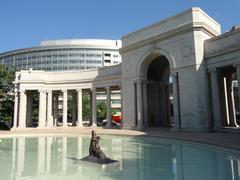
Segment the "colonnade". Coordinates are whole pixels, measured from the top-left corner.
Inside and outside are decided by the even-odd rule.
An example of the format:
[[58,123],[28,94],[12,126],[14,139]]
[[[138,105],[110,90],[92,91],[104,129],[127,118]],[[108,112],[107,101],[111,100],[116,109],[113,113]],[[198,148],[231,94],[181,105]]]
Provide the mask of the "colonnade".
[[[135,104],[136,110],[135,114],[136,119],[135,123],[137,129],[141,129],[145,128],[149,126],[149,114],[150,110],[148,97],[149,98],[148,94],[152,94],[148,92],[149,90],[148,85],[149,87],[150,82],[148,80],[142,79],[136,79],[135,81],[134,79],[135,99]],[[168,99],[169,101],[170,93],[169,91],[170,85],[172,85],[172,90],[173,104],[174,118],[173,116],[174,129],[179,129],[181,128],[181,124],[179,114],[180,116],[179,107],[180,109],[179,104],[178,75],[176,72],[175,74],[171,74],[172,83],[170,84],[162,84],[164,91],[164,92],[161,97],[162,98],[167,101]],[[169,122],[167,123],[171,123],[170,114],[170,107],[164,107],[166,110],[165,114],[166,118]],[[158,98],[157,97],[153,95],[154,98]],[[164,103],[168,105],[170,104],[168,103]]]
[[[83,91],[88,92],[90,96],[91,107],[90,120],[92,126],[97,126],[97,110],[96,106],[97,102],[97,91],[98,87],[93,86],[92,88],[84,89],[79,88],[77,89],[65,89],[61,90],[40,89],[38,90],[39,98],[38,121],[38,128],[44,128],[48,127],[49,128],[53,127],[58,126],[59,110],[59,96],[62,96],[62,127],[68,127],[68,94],[70,93],[72,96],[72,126],[83,127],[83,115],[82,111],[83,106],[82,103]],[[13,124],[13,128],[21,128],[32,127],[32,104],[33,94],[37,90],[20,89],[20,91],[16,90],[15,93],[14,118]],[[111,119],[112,115],[111,108],[111,86],[105,86],[104,89],[106,93],[107,99],[107,126],[111,127]],[[119,85],[116,86],[119,87]]]
[[[233,80],[237,80],[238,84],[238,89],[237,93],[238,98],[240,98],[240,69],[240,65],[237,65],[236,68],[237,75],[238,76],[234,77],[234,71],[226,70],[223,68],[215,68],[209,69],[210,78],[211,94],[212,116],[213,121],[211,125],[213,129],[219,129],[223,127],[223,126],[238,127],[238,125],[236,121],[236,114],[235,110],[237,110],[235,105],[234,96],[233,84]],[[233,69],[235,68],[233,67],[229,67]],[[237,102],[240,103],[240,99]]]

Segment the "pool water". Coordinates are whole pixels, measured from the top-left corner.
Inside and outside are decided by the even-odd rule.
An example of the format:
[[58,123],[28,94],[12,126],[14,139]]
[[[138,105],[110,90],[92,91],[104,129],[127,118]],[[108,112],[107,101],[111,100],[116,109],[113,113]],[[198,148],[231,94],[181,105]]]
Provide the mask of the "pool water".
[[152,180],[156,179],[165,180],[240,180],[240,153],[238,152],[206,145],[202,145],[173,140],[156,138],[136,137],[106,136],[102,136],[100,143],[102,149],[108,157],[120,161],[120,166],[116,167],[110,167],[105,169],[101,167],[88,165],[84,163],[79,163],[78,159],[88,155],[90,137],[84,135],[80,137],[27,137],[5,138],[0,138],[0,180],[28,180],[32,179],[37,180],[102,180],[113,179],[140,180],[147,179]]

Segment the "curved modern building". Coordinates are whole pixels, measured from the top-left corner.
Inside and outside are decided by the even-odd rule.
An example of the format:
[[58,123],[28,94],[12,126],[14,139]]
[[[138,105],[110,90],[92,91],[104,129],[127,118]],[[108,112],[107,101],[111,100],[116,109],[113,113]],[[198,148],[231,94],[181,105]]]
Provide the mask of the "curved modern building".
[[27,70],[31,68],[34,70],[57,71],[73,70],[86,69],[94,69],[105,66],[115,65],[121,63],[121,57],[119,53],[119,49],[122,45],[121,40],[114,40],[92,39],[70,39],[68,40],[49,40],[41,42],[40,46],[15,50],[6,52],[0,54],[0,63],[4,64],[9,67],[14,67],[18,70]]

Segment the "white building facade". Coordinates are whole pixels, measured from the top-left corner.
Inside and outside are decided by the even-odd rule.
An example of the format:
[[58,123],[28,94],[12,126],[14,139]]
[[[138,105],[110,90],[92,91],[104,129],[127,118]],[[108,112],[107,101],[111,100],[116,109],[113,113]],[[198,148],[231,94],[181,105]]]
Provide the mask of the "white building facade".
[[29,70],[27,69],[50,71],[80,70],[83,69],[94,69],[105,66],[115,65],[121,63],[121,57],[119,53],[119,49],[121,48],[121,41],[119,40],[88,39],[70,39],[66,40],[49,40],[41,42],[40,46],[22,49],[12,50],[14,51],[5,52],[0,54],[0,63],[4,64],[8,67],[15,68],[18,70]]
[[[87,92],[91,94],[91,115],[92,125],[96,126],[96,92],[104,90],[107,94],[108,114],[108,124],[110,127],[111,92],[115,90],[121,90],[122,116],[123,114],[122,128],[131,129],[137,129],[141,130],[148,127],[160,127],[171,128],[175,130],[206,131],[210,129],[218,129],[225,126],[237,127],[236,119],[234,114],[235,110],[235,106],[233,98],[232,81],[236,79],[234,72],[239,72],[238,66],[240,55],[239,42],[240,32],[238,28],[226,34],[220,35],[220,25],[199,8],[192,8],[181,13],[162,21],[129,34],[122,38],[122,47],[119,52],[122,56],[122,64],[110,67],[101,68],[96,70],[74,71],[61,72],[57,73],[40,71],[22,71],[17,73],[15,82],[16,86],[15,90],[16,94],[14,120],[14,128],[26,128],[28,122],[31,122],[31,114],[28,114],[28,106],[29,92],[33,91],[38,94],[40,98],[39,105],[39,123],[38,128],[53,127],[55,122],[54,107],[54,96],[59,93],[63,95],[63,126],[67,125],[67,104],[66,99],[68,94],[77,95],[75,104],[76,126],[82,126],[82,98],[82,92]],[[213,72],[220,72],[219,76]]]

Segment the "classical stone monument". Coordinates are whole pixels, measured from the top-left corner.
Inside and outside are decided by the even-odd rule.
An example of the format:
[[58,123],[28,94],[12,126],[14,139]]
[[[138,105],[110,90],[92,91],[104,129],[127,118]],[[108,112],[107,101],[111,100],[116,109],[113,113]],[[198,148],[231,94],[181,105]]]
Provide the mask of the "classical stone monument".
[[59,95],[63,96],[62,126],[67,128],[67,98],[69,94],[74,97],[73,106],[77,126],[82,127],[82,93],[90,93],[92,126],[96,125],[97,116],[96,109],[96,92],[102,91],[107,93],[108,121],[111,121],[111,91],[115,89],[121,90],[122,98],[122,128],[133,129],[142,129],[148,127],[164,127],[176,130],[205,131],[212,129],[219,129],[226,126],[238,127],[235,114],[239,110],[238,99],[240,92],[240,68],[240,28],[235,28],[221,35],[220,25],[203,11],[199,8],[192,8],[181,13],[157,23],[131,33],[123,37],[120,52],[122,56],[122,64],[114,66],[100,68],[96,70],[88,70],[61,72],[27,71],[16,72],[15,87],[15,108],[13,129],[18,129],[31,127],[31,113],[32,99],[33,93],[39,97],[39,117],[38,128],[55,127],[58,115]]

